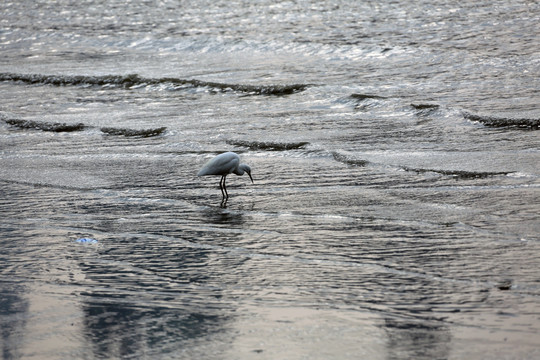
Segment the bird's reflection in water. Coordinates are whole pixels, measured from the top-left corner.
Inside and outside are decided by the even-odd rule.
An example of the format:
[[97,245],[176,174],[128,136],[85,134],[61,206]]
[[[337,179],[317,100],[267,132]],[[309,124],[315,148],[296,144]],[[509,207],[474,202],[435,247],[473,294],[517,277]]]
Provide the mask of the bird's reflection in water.
[[239,226],[243,225],[245,221],[243,212],[241,211],[225,210],[224,206],[220,206],[220,208],[210,208],[204,211],[203,212],[204,217],[207,218],[208,222],[212,224],[220,225]]

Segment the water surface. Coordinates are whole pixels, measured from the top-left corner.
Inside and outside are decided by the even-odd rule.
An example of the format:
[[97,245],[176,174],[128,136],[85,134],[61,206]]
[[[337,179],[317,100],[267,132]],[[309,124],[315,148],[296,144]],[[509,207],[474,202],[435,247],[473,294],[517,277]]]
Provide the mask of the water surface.
[[[539,356],[540,310],[539,297],[540,237],[539,42],[540,7],[535,2],[483,1],[452,3],[430,0],[419,2],[235,2],[211,1],[192,5],[174,1],[142,2],[70,2],[24,1],[0,3],[0,185],[0,342],[4,358],[301,359],[451,359],[534,358]],[[223,208],[217,178],[195,176],[202,165],[222,151],[236,151],[251,168],[255,183],[232,174],[227,181],[230,199]],[[94,238],[98,243],[78,243],[79,238]]]

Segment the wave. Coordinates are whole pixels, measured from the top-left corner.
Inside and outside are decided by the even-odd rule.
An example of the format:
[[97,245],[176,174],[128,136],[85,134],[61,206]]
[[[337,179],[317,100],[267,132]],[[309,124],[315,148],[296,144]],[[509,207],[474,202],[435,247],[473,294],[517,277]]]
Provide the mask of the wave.
[[437,104],[427,103],[411,103],[410,105],[415,111],[416,116],[422,117],[423,116],[429,116],[436,112],[441,107]]
[[164,86],[170,90],[181,90],[187,88],[208,88],[212,91],[221,92],[235,92],[244,93],[252,95],[273,95],[280,96],[292,94],[303,91],[311,85],[305,84],[275,85],[254,85],[234,84],[204,81],[193,79],[184,79],[171,77],[155,78],[145,78],[137,74],[119,75],[88,76],[84,75],[54,75],[32,74],[4,73],[0,73],[0,81],[5,81],[20,82],[28,84],[33,84],[59,86],[97,86],[113,88],[129,89],[133,89],[145,86]]
[[353,93],[355,94],[351,94],[350,97],[351,98],[358,101],[362,101],[370,99],[385,99],[385,97],[380,96],[371,94],[367,94]]
[[280,96],[292,94],[303,91],[310,85],[304,84],[280,85],[252,85],[232,84],[228,84],[213,82],[207,82],[196,80],[191,80],[191,82],[194,86],[203,87],[208,87],[212,89],[217,89],[221,91],[230,91],[239,92],[257,95],[273,95]]
[[463,112],[464,118],[471,121],[479,122],[486,126],[491,127],[505,127],[525,129],[535,130],[539,129],[540,122],[540,118],[522,118],[502,117],[482,115],[473,114],[468,112]]
[[104,127],[100,128],[101,133],[102,132],[109,135],[113,135],[129,137],[152,137],[161,135],[165,132],[167,128],[163,127],[152,129],[134,130],[136,129],[119,128]]
[[351,166],[360,167],[366,166],[369,162],[369,161],[361,159],[356,158],[352,155],[343,153],[344,152],[333,151],[332,154],[335,160],[337,161]]
[[71,132],[84,130],[87,127],[82,123],[73,124],[59,123],[55,123],[43,122],[28,120],[6,118],[2,120],[8,124],[22,129],[31,129],[44,131],[57,132]]
[[361,111],[363,110],[367,110],[379,104],[380,100],[386,99],[385,97],[377,95],[369,94],[354,93],[348,96],[350,100],[351,98],[354,103],[354,108]]
[[275,142],[261,142],[255,141],[233,140],[228,140],[227,143],[231,145],[245,147],[255,150],[280,151],[292,150],[297,149],[305,148],[305,146],[309,145],[309,142],[293,142],[289,143]]
[[456,170],[447,169],[425,168],[418,168],[401,165],[391,165],[381,162],[373,162],[368,160],[362,159],[355,155],[344,151],[332,151],[332,155],[336,161],[343,163],[350,166],[357,167],[371,166],[390,167],[407,171],[419,173],[435,173],[446,176],[450,176],[457,179],[478,179],[496,176],[505,176],[514,173],[513,171],[478,171]]
[[440,107],[438,104],[424,103],[411,103],[410,106],[417,110],[435,110],[439,108]]
[[426,173],[430,172],[461,179],[476,179],[485,178],[504,175],[505,176],[511,173],[510,171],[506,172],[503,171],[499,172],[489,172],[473,171],[455,170],[433,169],[414,168],[404,167],[400,167],[407,171],[411,171],[419,173]]
[[[55,123],[40,121],[17,119],[8,117],[3,114],[0,114],[0,120],[2,120],[8,124],[22,129],[37,130],[51,132],[74,132],[94,128],[93,126],[88,126],[82,123],[73,124],[59,123]],[[162,135],[166,131],[166,127],[139,130],[135,129],[104,127],[99,129],[103,134],[111,135],[133,137],[150,137]]]

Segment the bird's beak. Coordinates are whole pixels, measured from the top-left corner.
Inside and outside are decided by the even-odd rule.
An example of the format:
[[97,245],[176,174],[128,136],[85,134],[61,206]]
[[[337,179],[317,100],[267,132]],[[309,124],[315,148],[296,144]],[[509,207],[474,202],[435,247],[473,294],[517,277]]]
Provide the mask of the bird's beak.
[[247,172],[252,182],[253,184],[254,182],[250,172]]

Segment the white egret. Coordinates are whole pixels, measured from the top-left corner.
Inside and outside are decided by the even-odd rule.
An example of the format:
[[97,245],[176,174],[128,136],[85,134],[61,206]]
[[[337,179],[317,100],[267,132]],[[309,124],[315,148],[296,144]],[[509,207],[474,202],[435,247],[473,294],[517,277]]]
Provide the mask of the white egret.
[[253,179],[251,175],[251,168],[245,164],[240,164],[240,158],[235,152],[226,152],[216,156],[204,165],[202,169],[198,172],[197,176],[216,175],[221,175],[220,185],[220,189],[222,193],[222,205],[228,198],[225,182],[227,175],[233,173],[239,176],[243,176],[244,172],[248,174],[253,184]]

